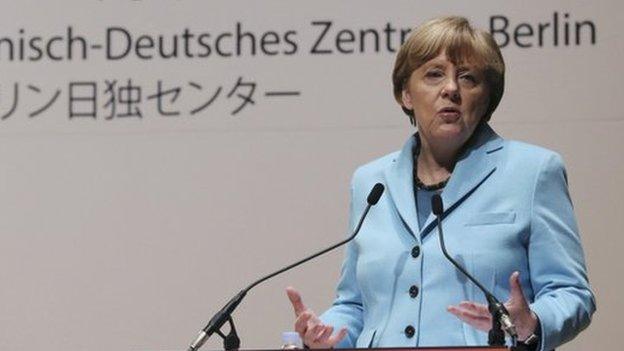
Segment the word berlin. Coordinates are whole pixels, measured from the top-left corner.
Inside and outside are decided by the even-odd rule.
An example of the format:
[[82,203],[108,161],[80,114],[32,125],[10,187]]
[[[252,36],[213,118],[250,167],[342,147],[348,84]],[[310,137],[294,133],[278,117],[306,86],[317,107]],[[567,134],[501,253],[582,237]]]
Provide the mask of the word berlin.
[[[310,22],[308,30],[304,32],[295,30],[277,31],[254,31],[246,28],[238,21],[231,30],[216,32],[199,32],[186,28],[177,33],[138,33],[120,26],[105,27],[103,40],[93,39],[81,34],[71,26],[67,26],[64,31],[47,36],[32,34],[20,28],[15,36],[0,35],[0,62],[21,62],[89,60],[94,57],[115,61],[127,59],[150,60],[200,59],[214,57],[292,56],[303,52],[312,55],[340,55],[382,53],[395,53],[408,36],[410,29],[398,27],[389,22],[377,27],[347,28],[329,20],[316,20]],[[514,45],[521,48],[548,45],[547,36],[554,37],[550,45],[558,46],[559,31],[566,37],[560,45],[595,45],[595,24],[591,21],[571,21],[567,12],[561,20],[555,11],[551,21],[513,23],[506,16],[496,15],[489,18],[489,28],[500,46]],[[588,34],[583,37],[583,27],[587,27]],[[568,36],[573,36],[573,40],[568,40]]]

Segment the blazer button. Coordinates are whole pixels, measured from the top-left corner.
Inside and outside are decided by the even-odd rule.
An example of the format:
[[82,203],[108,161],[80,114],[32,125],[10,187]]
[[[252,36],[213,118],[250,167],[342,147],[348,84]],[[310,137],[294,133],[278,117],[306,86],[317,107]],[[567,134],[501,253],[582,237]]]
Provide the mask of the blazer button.
[[419,290],[417,286],[416,285],[412,285],[409,290],[409,294],[411,298],[416,298],[418,296]]
[[411,254],[413,258],[417,258],[420,254],[420,247],[417,245],[412,248]]
[[415,329],[412,325],[408,325],[405,329],[404,331],[406,336],[409,338],[411,338],[413,337],[415,333]]

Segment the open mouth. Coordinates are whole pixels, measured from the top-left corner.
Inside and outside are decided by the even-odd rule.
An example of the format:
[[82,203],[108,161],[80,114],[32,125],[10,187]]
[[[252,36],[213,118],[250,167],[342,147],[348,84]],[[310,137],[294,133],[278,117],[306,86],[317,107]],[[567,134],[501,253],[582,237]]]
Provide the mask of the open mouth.
[[448,122],[453,122],[460,118],[461,116],[461,112],[459,109],[452,107],[446,107],[444,108],[443,108],[438,111],[438,115]]

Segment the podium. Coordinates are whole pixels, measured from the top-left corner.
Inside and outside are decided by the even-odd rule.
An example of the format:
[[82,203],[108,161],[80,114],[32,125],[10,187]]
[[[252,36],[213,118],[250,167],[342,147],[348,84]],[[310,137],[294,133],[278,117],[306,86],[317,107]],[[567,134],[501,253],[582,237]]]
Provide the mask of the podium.
[[[359,351],[363,350],[378,351],[510,351],[511,348],[496,346],[449,346],[445,347],[399,347],[377,348],[373,348],[359,349],[355,348],[335,349],[317,349],[314,351],[334,351],[338,350],[343,351]],[[242,349],[241,351],[285,351],[281,349],[266,349],[262,350],[254,349]]]
[[[509,351],[510,349],[506,347],[492,346],[448,346],[446,347],[421,347],[393,348],[370,348],[366,350],[379,351]],[[342,349],[345,350],[356,351],[361,349]],[[321,350],[324,351],[335,351],[335,349],[329,349],[327,350]]]
[[[494,346],[439,346],[435,347],[393,347],[373,348],[368,350],[381,351],[440,351],[507,351],[512,350],[506,347]],[[357,350],[355,349],[349,349],[352,350]]]

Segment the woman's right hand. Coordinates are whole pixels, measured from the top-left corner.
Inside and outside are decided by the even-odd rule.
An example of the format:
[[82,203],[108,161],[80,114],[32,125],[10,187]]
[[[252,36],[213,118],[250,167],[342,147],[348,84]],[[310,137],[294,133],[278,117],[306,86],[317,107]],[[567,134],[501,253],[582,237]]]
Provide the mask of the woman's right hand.
[[343,328],[337,333],[333,335],[334,330],[333,326],[326,325],[317,317],[313,311],[305,307],[302,301],[301,296],[298,291],[291,287],[287,287],[286,292],[294,310],[296,316],[295,325],[295,330],[300,336],[306,346],[312,349],[325,348],[332,348],[344,338],[347,333],[347,329]]

